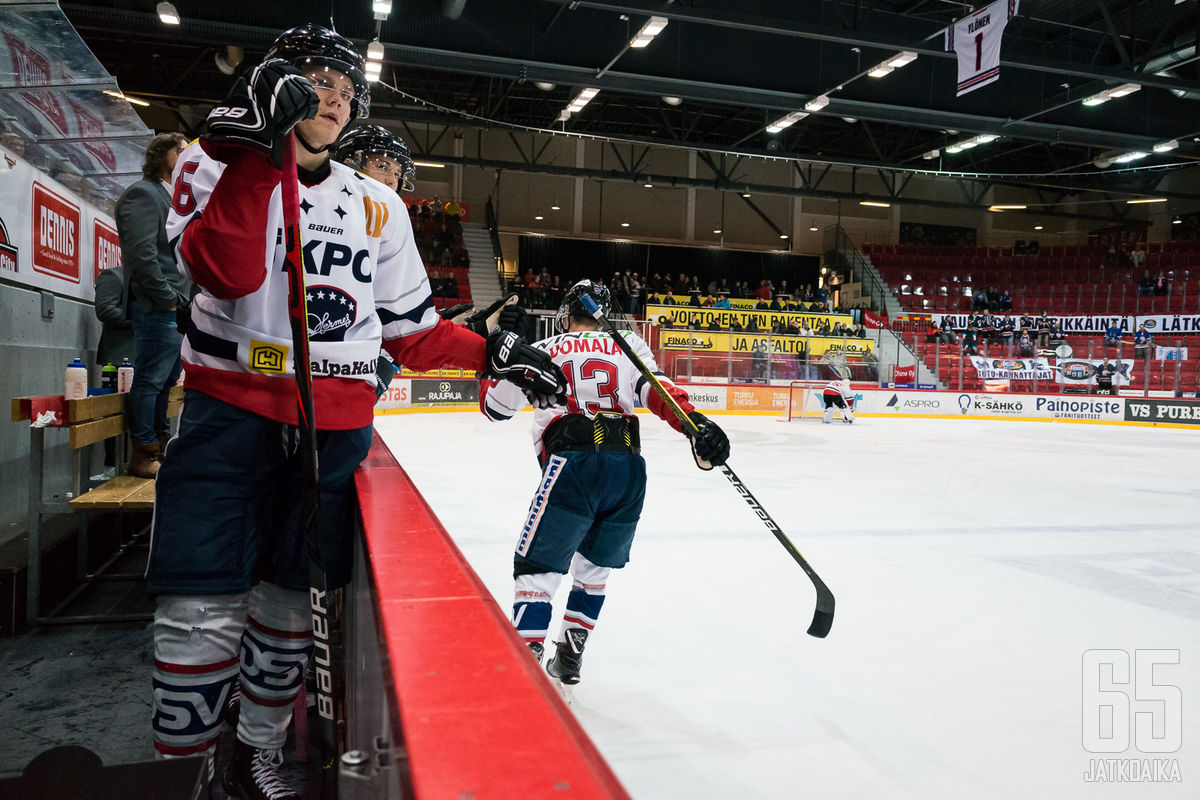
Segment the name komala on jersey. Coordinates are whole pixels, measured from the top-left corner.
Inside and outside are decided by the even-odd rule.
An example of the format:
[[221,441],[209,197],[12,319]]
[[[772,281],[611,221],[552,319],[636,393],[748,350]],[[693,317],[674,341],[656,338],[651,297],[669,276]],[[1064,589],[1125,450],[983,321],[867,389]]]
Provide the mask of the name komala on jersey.
[[[543,453],[542,436],[548,425],[564,413],[583,413],[590,417],[600,412],[612,412],[632,415],[637,404],[647,408],[679,430],[681,423],[661,402],[647,380],[623,353],[607,333],[597,330],[586,330],[558,334],[532,345],[545,351],[562,370],[568,382],[567,405],[534,410],[533,441],[539,458]],[[481,388],[481,410],[494,420],[508,419],[528,404],[521,390],[512,384],[487,380]],[[632,331],[620,331],[632,349],[686,411],[693,410],[686,394],[659,370],[648,345]]]
[[[280,174],[263,159],[238,164],[234,185],[219,183],[227,165],[207,155],[196,141],[179,156],[167,233],[181,270],[206,290],[193,301],[192,326],[181,348],[189,386],[282,422],[294,419],[293,354],[288,309],[288,278],[285,268]],[[331,429],[370,425],[376,365],[382,343],[399,360],[419,369],[440,366],[446,351],[462,347],[443,347],[433,360],[404,349],[403,338],[432,331],[440,324],[408,217],[394,191],[334,161],[327,176],[313,186],[300,182],[301,229],[312,371],[317,402],[318,426]],[[434,337],[442,344],[462,345],[463,331]],[[198,222],[203,235],[184,236]]]
[[947,28],[945,32],[945,50],[957,52],[958,80],[956,96],[960,96],[998,80],[1000,52],[1003,31],[1008,21],[1016,15],[1018,10],[1018,0],[997,0],[982,10],[960,20]]

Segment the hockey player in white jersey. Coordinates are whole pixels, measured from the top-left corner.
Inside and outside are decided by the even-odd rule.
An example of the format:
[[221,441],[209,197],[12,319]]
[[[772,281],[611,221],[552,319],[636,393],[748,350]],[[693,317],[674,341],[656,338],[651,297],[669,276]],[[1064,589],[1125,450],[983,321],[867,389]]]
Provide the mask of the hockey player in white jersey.
[[397,362],[421,371],[447,365],[494,372],[538,394],[556,395],[566,384],[548,356],[503,331],[486,339],[438,317],[404,206],[395,192],[328,157],[350,119],[368,115],[369,93],[362,57],[350,40],[311,23],[288,31],[277,39],[264,62],[247,72],[209,116],[207,135],[178,156],[167,233],[181,270],[201,287],[182,352],[186,373],[184,410],[157,477],[155,511],[146,585],[158,602],[154,621],[153,730],[156,751],[165,757],[212,753],[233,684],[240,681],[241,701],[235,744],[223,781],[228,794],[241,800],[299,800],[278,773],[292,708],[312,647],[308,554],[301,522],[302,459],[297,456],[297,399],[283,235],[283,156],[294,131],[320,483],[320,536],[328,589],[349,582],[356,503],[353,474],[372,440],[377,358],[382,345]]
[[[556,315],[558,334],[533,345],[549,354],[567,377],[566,406],[535,406],[532,436],[543,474],[521,530],[514,558],[515,597],[512,622],[537,659],[541,660],[552,617],[551,599],[563,575],[570,572],[572,585],[552,655],[546,663],[547,673],[565,687],[579,682],[583,650],[604,602],[609,573],[626,564],[645,495],[646,465],[640,454],[639,421],[633,412],[637,401],[680,432],[683,427],[613,340],[601,330],[579,299],[587,294],[605,314],[611,306],[609,290],[584,279],[570,289]],[[627,341],[700,429],[691,442],[696,463],[706,470],[726,462],[731,447],[723,431],[691,406],[687,394],[658,370],[648,345],[633,332],[624,331]],[[525,396],[513,387],[487,380],[481,388],[481,409],[491,420],[506,420],[525,406]]]
[[398,136],[378,125],[361,125],[347,131],[338,142],[335,159],[386,185],[394,191],[412,192],[415,188],[416,167],[405,142]]
[[828,424],[833,421],[834,407],[840,408],[843,421],[851,424],[855,421],[850,403],[855,396],[848,380],[840,379],[827,383],[823,390],[823,396],[825,407],[822,422]]

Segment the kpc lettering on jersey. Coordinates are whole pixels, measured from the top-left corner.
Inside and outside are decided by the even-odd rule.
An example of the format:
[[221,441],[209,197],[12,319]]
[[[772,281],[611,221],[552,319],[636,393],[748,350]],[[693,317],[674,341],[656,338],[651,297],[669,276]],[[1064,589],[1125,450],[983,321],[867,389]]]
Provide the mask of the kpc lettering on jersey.
[[[542,436],[549,423],[566,412],[582,413],[592,416],[603,411],[633,414],[637,404],[650,409],[653,390],[630,360],[626,358],[608,334],[598,330],[585,330],[559,334],[537,342],[534,346],[550,354],[553,360],[563,371],[569,385],[567,406],[535,410],[532,431],[535,450],[540,457],[543,452]],[[481,390],[481,409],[494,420],[507,419],[528,404],[521,390],[510,383],[486,381]],[[621,332],[634,351],[663,384],[672,387],[674,383],[659,370],[648,345],[632,331]]]
[[945,50],[957,52],[958,80],[956,96],[960,96],[998,80],[1000,52],[1003,31],[1006,25],[1018,12],[1018,0],[997,0],[985,8],[949,26],[945,32]]
[[[433,328],[438,322],[426,274],[416,249],[408,214],[400,212],[402,202],[389,188],[333,161],[329,175],[317,185],[299,187],[303,260],[306,273],[306,296],[313,376],[357,379],[374,386],[380,340],[407,336]],[[293,376],[292,343],[287,307],[288,282],[284,264],[283,215],[278,186],[270,198],[264,235],[266,280],[249,295],[225,301],[205,292],[193,300],[191,330],[183,343],[182,354],[184,362],[212,369],[284,378]],[[201,215],[226,166],[193,143],[179,156],[172,207],[166,230],[183,273],[192,277],[179,245],[186,227]]]

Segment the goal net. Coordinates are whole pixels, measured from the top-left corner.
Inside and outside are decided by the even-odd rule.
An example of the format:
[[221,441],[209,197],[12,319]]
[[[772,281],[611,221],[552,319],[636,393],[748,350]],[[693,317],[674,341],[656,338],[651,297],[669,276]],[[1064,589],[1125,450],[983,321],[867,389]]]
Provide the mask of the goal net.
[[823,390],[828,381],[791,381],[788,386],[788,393],[787,402],[778,421],[789,422],[804,419],[821,419],[824,410]]

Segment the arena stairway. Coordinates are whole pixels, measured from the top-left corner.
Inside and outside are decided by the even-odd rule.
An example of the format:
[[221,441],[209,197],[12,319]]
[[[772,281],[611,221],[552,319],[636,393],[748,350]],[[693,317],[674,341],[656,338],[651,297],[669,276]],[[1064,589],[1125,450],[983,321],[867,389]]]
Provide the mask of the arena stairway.
[[472,300],[477,307],[484,308],[502,296],[502,291],[490,234],[487,227],[465,223],[462,227],[462,238],[470,259],[469,278],[472,294]]

